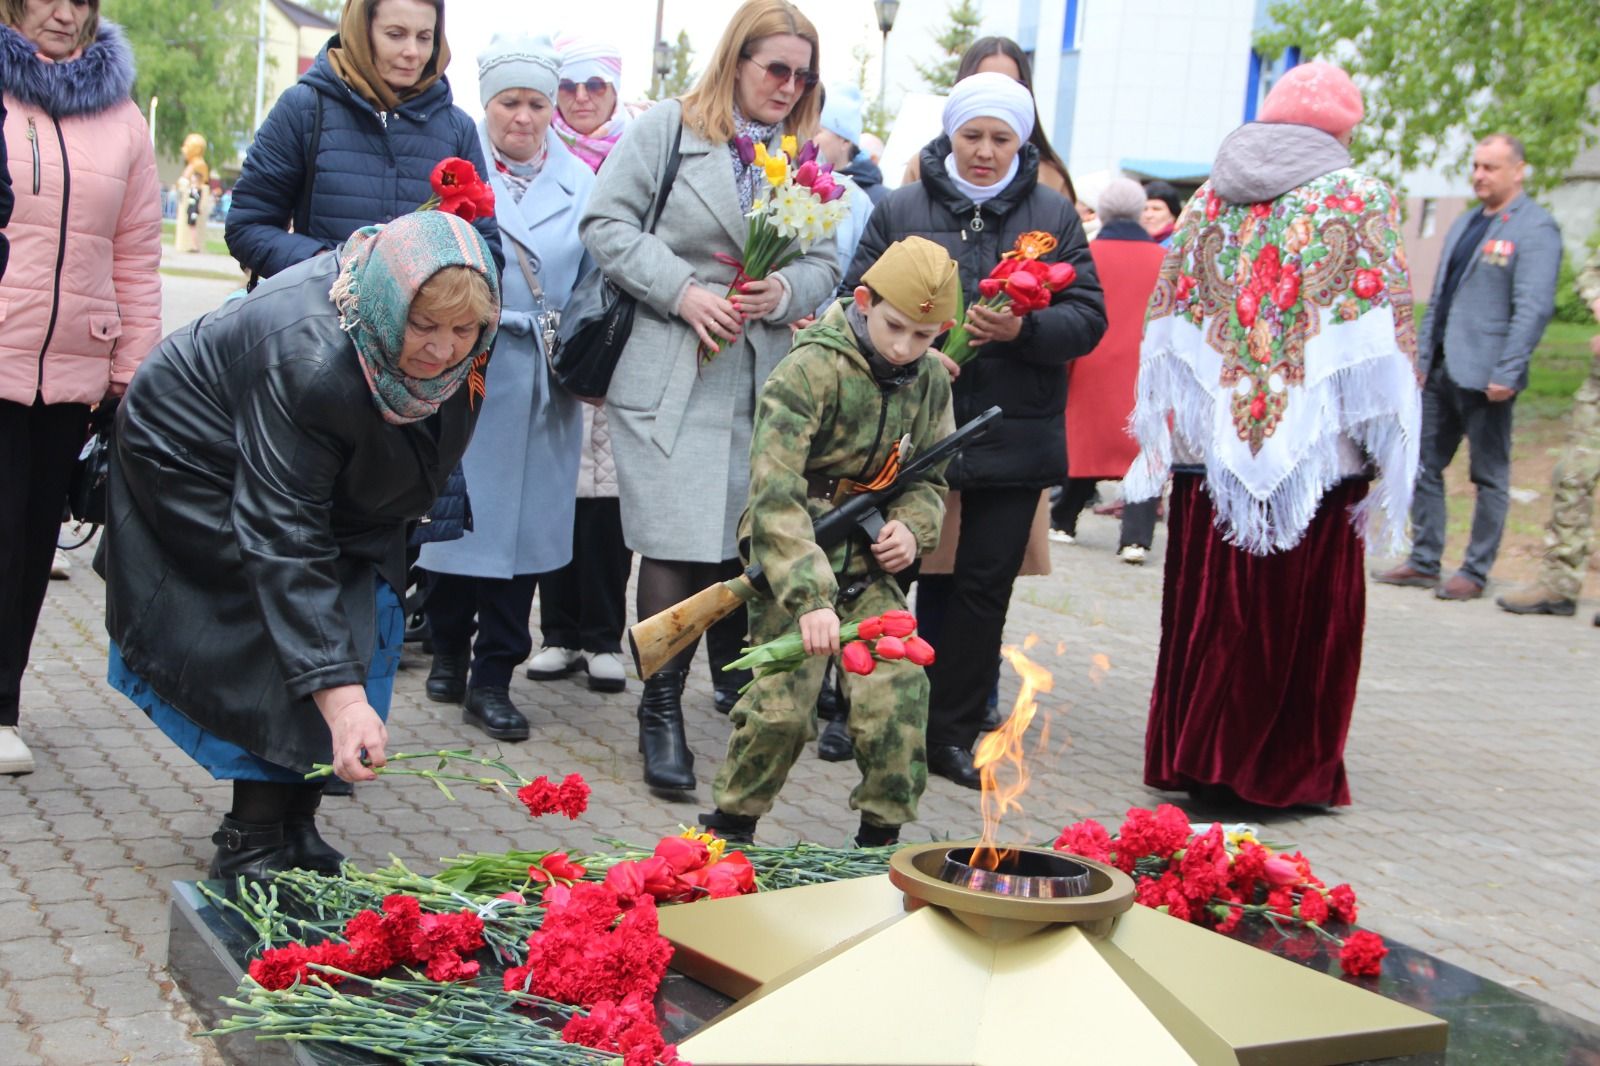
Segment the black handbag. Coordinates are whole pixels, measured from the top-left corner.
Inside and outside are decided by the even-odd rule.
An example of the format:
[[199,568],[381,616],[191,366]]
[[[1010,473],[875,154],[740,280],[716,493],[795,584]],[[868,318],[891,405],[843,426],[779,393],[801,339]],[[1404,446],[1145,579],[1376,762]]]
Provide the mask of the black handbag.
[[114,442],[116,401],[112,399],[101,403],[92,416],[91,431],[75,463],[69,483],[67,511],[71,519],[77,523],[98,526],[104,525],[106,518],[110,452]]
[[[604,397],[633,326],[637,300],[609,279],[594,272],[582,280],[561,312],[555,339],[548,352],[552,375],[570,392],[582,399],[594,401]],[[682,127],[680,123],[654,203],[652,219],[646,233],[654,232],[680,165]]]

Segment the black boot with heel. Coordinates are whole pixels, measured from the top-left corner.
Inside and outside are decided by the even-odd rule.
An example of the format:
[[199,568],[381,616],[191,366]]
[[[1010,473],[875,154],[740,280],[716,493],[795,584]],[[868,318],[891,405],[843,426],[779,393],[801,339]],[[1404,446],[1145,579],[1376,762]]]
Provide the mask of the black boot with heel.
[[681,697],[684,675],[683,670],[662,670],[651,676],[645,683],[638,710],[640,752],[644,757],[644,778],[650,788],[668,791],[692,791],[696,783],[693,771],[693,757],[688,748],[684,731]]
[[292,866],[322,873],[335,874],[339,872],[345,856],[332,846],[319,834],[315,819],[327,784],[310,784],[305,786],[299,786],[284,818],[283,833]]

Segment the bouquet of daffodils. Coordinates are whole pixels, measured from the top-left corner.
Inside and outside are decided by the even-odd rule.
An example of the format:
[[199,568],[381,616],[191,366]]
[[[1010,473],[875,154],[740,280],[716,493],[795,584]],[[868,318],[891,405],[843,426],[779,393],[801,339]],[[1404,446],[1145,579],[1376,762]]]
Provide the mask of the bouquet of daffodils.
[[[737,271],[726,295],[733,296],[744,282],[764,279],[809,251],[813,244],[832,235],[850,211],[846,188],[835,181],[830,163],[819,159],[816,143],[809,141],[801,147],[793,135],[783,137],[779,154],[769,154],[766,145],[741,136],[735,142],[741,161],[760,168],[767,184],[767,196],[757,198],[747,216],[747,233],[741,258],[718,254],[716,258]],[[702,361],[708,361],[717,353],[702,346],[699,353]]]

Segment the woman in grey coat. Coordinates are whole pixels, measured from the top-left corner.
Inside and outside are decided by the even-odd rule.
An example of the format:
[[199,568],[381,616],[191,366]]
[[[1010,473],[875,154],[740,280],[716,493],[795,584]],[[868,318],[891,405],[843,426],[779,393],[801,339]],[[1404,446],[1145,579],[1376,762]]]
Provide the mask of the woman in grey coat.
[[[741,163],[734,138],[747,137],[776,151],[783,134],[807,134],[817,126],[817,35],[810,21],[786,0],[748,0],[732,18],[700,82],[680,101],[665,102],[635,120],[603,168],[582,223],[583,239],[602,271],[639,300],[637,319],[607,394],[626,545],[640,554],[637,613],[645,618],[738,571],[735,527],[746,502],[750,438],[756,392],[790,345],[788,323],[810,313],[837,284],[839,273],[831,240],[819,243],[787,268],[724,299],[735,272],[716,256],[741,257],[748,212],[757,194],[760,169]],[[693,761],[684,740],[680,694],[693,646],[646,683],[639,712],[647,785],[678,791],[694,788]],[[645,231],[675,140],[682,160],[653,235]],[[713,678],[726,689],[718,667],[730,659],[745,626],[743,611],[724,633],[723,649],[710,639]],[[703,345],[714,354],[703,364],[697,352]]]
[[506,263],[499,352],[488,372],[479,429],[462,462],[472,494],[474,526],[459,539],[426,544],[417,561],[434,576],[426,606],[435,652],[426,692],[435,702],[465,702],[464,720],[496,739],[515,741],[529,736],[528,721],[508,696],[512,673],[532,650],[529,618],[539,574],[559,569],[571,559],[574,504],[582,425],[578,401],[559,387],[548,370],[543,314],[561,309],[590,264],[578,235],[578,220],[593,187],[592,172],[548,132],[555,108],[560,60],[547,39],[496,36],[478,59],[480,92],[486,112],[481,129]]

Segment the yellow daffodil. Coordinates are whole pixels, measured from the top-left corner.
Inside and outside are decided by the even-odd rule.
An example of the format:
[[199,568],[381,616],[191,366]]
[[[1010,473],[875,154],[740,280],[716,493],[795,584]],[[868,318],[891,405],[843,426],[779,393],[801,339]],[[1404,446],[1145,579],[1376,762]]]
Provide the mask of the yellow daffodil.
[[796,158],[798,152],[798,143],[796,135],[785,135],[780,142],[782,152],[790,159]]
[[765,143],[756,143],[754,146],[754,165],[764,168],[771,158],[767,150]]
[[789,164],[786,157],[779,155],[770,157],[763,166],[766,178],[771,185],[775,187],[783,185],[789,180]]
[[711,864],[720,861],[726,848],[726,841],[708,832],[699,832],[693,829],[687,829],[681,834],[684,838],[699,841],[707,846]]

